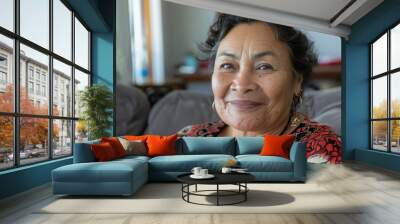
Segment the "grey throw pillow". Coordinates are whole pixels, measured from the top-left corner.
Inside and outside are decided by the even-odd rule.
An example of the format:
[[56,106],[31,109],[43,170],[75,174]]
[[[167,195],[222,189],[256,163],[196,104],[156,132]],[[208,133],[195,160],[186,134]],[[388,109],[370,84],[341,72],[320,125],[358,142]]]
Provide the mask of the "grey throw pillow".
[[131,141],[120,137],[118,137],[119,140],[125,150],[127,154],[127,156],[129,155],[146,156],[147,154],[147,149],[144,142],[140,140],[135,140]]

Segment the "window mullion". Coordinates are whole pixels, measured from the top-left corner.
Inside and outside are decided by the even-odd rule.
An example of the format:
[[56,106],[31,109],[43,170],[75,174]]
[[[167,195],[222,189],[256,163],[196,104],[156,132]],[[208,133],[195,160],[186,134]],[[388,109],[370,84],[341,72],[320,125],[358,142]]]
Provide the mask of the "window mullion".
[[[14,77],[14,112],[18,115],[20,111],[20,107],[19,103],[20,99],[20,42],[18,38],[14,38],[14,61],[13,65]],[[20,155],[19,150],[20,140],[19,135],[20,137],[20,118],[14,115],[14,130],[13,128],[14,133],[13,137],[14,143],[14,166],[20,166]],[[19,14],[20,4],[20,0],[14,0],[14,30],[18,36],[20,32],[20,19]]]
[[369,77],[370,83],[370,89],[369,94],[370,92],[369,101],[370,119],[370,129],[369,127],[370,135],[370,149],[373,149],[373,140],[374,142],[373,135],[373,96],[373,81],[374,79],[372,78],[373,66],[373,48],[371,44],[370,46],[370,55],[369,59],[370,65]]
[[[75,17],[75,13],[76,12],[72,11],[71,19],[72,27],[72,33],[71,31],[72,39],[71,37],[72,45],[71,53],[72,57],[72,62],[73,66],[71,67],[72,71],[71,72],[71,93],[72,93],[71,97],[72,102],[71,109],[71,117],[75,118],[75,23],[74,19]],[[76,122],[78,121],[73,120],[71,126],[72,126],[71,135],[71,145],[72,155],[74,154],[75,148],[74,150],[75,140],[75,130]]]
[[[48,99],[49,108],[48,112],[50,117],[50,119],[48,119],[48,145],[49,159],[53,159],[53,118],[52,120],[53,112],[53,95],[52,91],[53,87],[53,59],[52,55],[49,55],[49,62],[48,81],[49,85],[48,86],[48,95],[49,101]],[[50,52],[53,52],[53,0],[49,0],[49,48]]]
[[[388,111],[388,118],[392,118],[391,113],[391,73],[387,74],[387,87],[388,93],[387,91],[388,103],[387,107]],[[390,69],[390,28],[387,34],[387,71],[391,70]],[[388,123],[387,126],[388,144],[388,152],[391,152],[391,144],[392,140],[391,139],[391,120],[389,119],[387,123]]]

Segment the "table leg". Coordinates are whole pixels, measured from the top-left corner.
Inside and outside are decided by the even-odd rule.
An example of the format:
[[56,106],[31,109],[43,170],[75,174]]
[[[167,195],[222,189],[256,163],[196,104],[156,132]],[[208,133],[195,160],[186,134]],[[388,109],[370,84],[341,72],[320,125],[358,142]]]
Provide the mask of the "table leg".
[[198,191],[197,184],[195,184],[195,192],[197,192]]
[[217,206],[219,206],[219,184],[217,184]]
[[188,190],[187,197],[187,201],[190,202],[189,198],[190,192],[190,184],[188,184],[187,187],[187,192]]
[[182,199],[184,199],[184,185],[182,182],[181,189]]
[[245,184],[245,201],[247,201],[247,191],[248,193],[247,185],[247,181]]

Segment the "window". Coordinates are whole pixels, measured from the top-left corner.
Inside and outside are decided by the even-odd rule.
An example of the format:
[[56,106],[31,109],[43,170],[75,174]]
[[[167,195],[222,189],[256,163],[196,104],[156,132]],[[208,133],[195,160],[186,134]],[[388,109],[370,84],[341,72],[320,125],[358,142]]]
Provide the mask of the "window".
[[[4,60],[5,58],[10,59],[7,63],[11,64],[12,60],[14,56],[14,43],[12,39],[0,33],[0,57],[4,59],[2,59],[3,62],[1,67],[0,65],[0,72],[2,75],[2,79],[7,81],[0,86],[0,115],[7,115],[3,113],[10,113],[14,112],[14,86],[13,79],[14,73],[13,66],[9,66]],[[1,15],[3,12],[2,4],[7,2],[3,1],[0,1],[0,21],[4,15]],[[4,145],[11,145],[11,143],[3,143],[2,144],[0,140],[0,150]],[[1,159],[0,161],[0,170],[1,168]],[[7,79],[4,78],[7,77]],[[11,129],[8,130],[11,131]]]
[[[73,106],[79,98],[76,87],[86,86],[90,85],[90,32],[85,24],[78,17],[66,1],[58,0],[0,0],[0,26],[5,29],[0,29],[0,83],[6,82],[7,88],[3,92],[0,85],[0,155],[0,170],[8,169],[71,155],[78,130],[80,139],[87,139],[85,125],[76,127],[79,122],[79,113],[74,113],[75,109]],[[15,88],[15,77],[19,86]],[[15,90],[19,90],[19,94],[14,94]],[[19,57],[19,62],[13,59]],[[20,22],[14,25],[14,21]],[[20,97],[14,99],[14,95]]]
[[2,91],[2,92],[6,91],[6,86],[8,82],[7,81],[7,69],[8,71],[7,62],[7,56],[4,54],[0,54],[0,91]]
[[34,78],[34,74],[33,67],[31,66],[29,66],[29,71],[28,72],[30,81],[31,80],[35,79]]
[[43,86],[42,84],[42,96],[46,97],[46,86]]
[[77,64],[86,69],[89,69],[89,33],[82,24],[76,17],[75,20],[75,41],[76,39],[75,48],[75,60]]
[[33,94],[34,92],[34,85],[32,81],[29,81],[28,84],[28,92],[29,94]]
[[72,17],[72,12],[59,0],[53,0],[53,11],[54,19],[53,17],[54,28],[53,32],[54,38],[54,52],[59,55],[69,60],[72,60],[71,55],[72,41],[72,25],[71,21]]
[[378,38],[370,45],[371,59],[371,72],[370,81],[371,89],[370,93],[371,97],[371,149],[394,153],[400,153],[400,67],[400,23],[398,25],[390,29]]
[[57,120],[53,120],[53,142],[54,148],[53,153],[53,157],[59,157],[72,154],[71,153],[72,135],[72,124],[71,120],[65,120],[55,119]]
[[0,26],[11,31],[14,31],[14,19],[13,21],[14,15],[14,9],[13,11],[14,5],[14,0],[1,0],[0,3]]
[[7,56],[3,55],[0,55],[0,67],[6,68],[7,66]]
[[40,81],[40,70],[37,69],[36,72],[36,80],[39,81]]
[[2,85],[6,85],[7,83],[7,74],[5,72],[1,71],[0,72],[0,84]]
[[[72,82],[72,70],[71,66],[69,66],[55,59],[53,61],[54,66],[53,75],[54,79],[53,88],[54,93],[53,98],[53,104],[57,104],[59,103],[58,99],[59,95],[59,93],[61,94],[60,99],[63,104],[64,102],[64,96],[69,96],[69,99],[66,99],[71,101],[67,103],[72,104],[72,92],[69,88],[67,91],[64,87],[65,83],[70,83],[71,86]],[[71,117],[72,115],[72,108],[67,108],[66,113],[62,115],[65,116]],[[53,110],[53,114],[57,114],[60,113],[59,109],[55,109],[57,110]]]
[[34,0],[36,1],[28,0],[20,0],[20,34],[24,37],[41,46],[47,49],[49,48],[49,13],[44,13],[49,11],[49,0]]
[[40,84],[36,84],[36,95],[38,95],[39,97],[40,93]]

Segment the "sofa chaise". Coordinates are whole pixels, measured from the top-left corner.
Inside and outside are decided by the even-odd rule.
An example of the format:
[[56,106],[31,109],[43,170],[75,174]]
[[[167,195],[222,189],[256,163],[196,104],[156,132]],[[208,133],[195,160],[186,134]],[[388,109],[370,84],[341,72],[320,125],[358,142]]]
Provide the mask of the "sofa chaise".
[[75,144],[75,149],[72,164],[60,167],[52,171],[52,185],[54,194],[81,195],[132,195],[142,186],[149,181],[153,182],[176,181],[176,177],[181,174],[190,172],[193,167],[199,166],[208,169],[212,172],[217,172],[231,160],[236,160],[238,165],[243,168],[247,168],[250,173],[254,175],[257,182],[306,182],[306,157],[305,144],[295,141],[290,148],[290,159],[274,156],[262,156],[258,155],[263,145],[264,138],[260,137],[184,137],[177,140],[176,147],[177,154],[153,157],[141,156],[129,156],[116,160],[104,162],[96,162],[90,146],[92,144],[99,143],[99,141],[93,141]]

